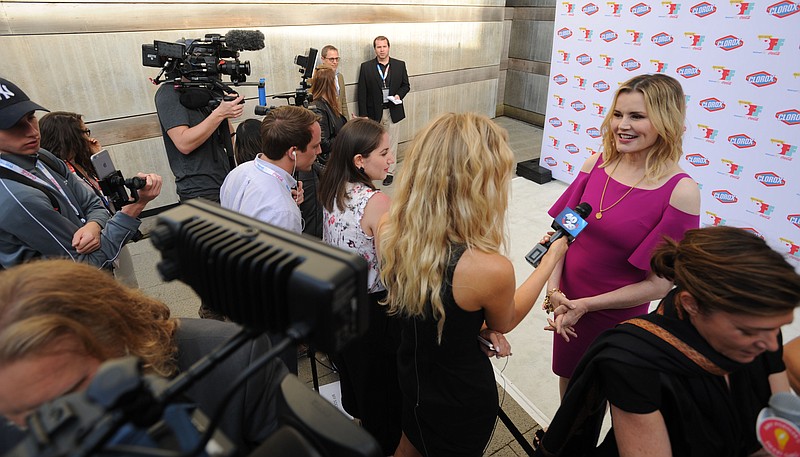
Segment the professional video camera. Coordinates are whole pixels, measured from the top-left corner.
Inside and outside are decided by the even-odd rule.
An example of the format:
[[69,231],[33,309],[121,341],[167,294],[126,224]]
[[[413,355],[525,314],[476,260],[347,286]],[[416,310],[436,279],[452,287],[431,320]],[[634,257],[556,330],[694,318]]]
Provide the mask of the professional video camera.
[[[304,338],[321,350],[336,352],[354,337],[364,333],[368,324],[367,287],[367,263],[358,256],[255,220],[197,198],[162,214],[150,237],[163,256],[158,268],[165,280],[179,279],[193,287],[206,305],[245,327],[239,333],[168,383],[142,374],[140,362],[131,357],[104,362],[86,391],[69,394],[42,406],[28,418],[28,436],[5,457],[98,456],[229,456],[235,452],[229,440],[215,428],[238,388],[280,353]],[[276,390],[277,429],[249,457],[289,456],[304,457],[380,457],[381,449],[374,439],[292,375],[285,376]],[[208,412],[208,418],[180,397],[197,381],[245,344],[265,331],[288,336],[264,354],[253,354],[257,358],[227,386],[221,386],[219,410]]]
[[248,50],[259,50],[264,48],[264,35],[261,31],[232,30],[223,36],[216,34],[206,34],[204,39],[191,39],[175,43],[155,40],[152,45],[142,44],[142,62],[144,66],[161,68],[161,72],[152,82],[157,85],[166,81],[173,82],[177,88],[203,88],[209,93],[207,101],[195,96],[199,101],[193,101],[201,106],[208,104],[213,108],[229,94],[236,92],[221,80],[223,75],[228,75],[234,86],[244,84],[251,71],[249,61],[239,61],[239,51]]
[[[301,81],[297,89],[293,92],[273,95],[272,98],[282,98],[287,100],[287,104],[291,100],[295,106],[299,106],[308,107],[308,88],[310,87],[307,80],[312,77],[315,63],[317,58],[318,50],[311,47],[306,55],[297,55],[293,62],[300,67],[299,71],[301,74]],[[262,105],[257,106],[255,109],[255,115],[265,115],[269,110],[262,101]]]

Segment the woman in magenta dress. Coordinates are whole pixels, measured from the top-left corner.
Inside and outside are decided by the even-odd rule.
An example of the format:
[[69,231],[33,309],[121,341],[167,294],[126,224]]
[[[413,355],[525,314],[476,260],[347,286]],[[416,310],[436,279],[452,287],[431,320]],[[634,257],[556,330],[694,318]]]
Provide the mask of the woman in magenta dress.
[[647,313],[649,302],[663,297],[672,286],[671,282],[652,273],[649,267],[651,253],[665,235],[680,241],[684,232],[699,225],[700,196],[697,183],[677,165],[682,153],[685,112],[685,97],[679,82],[664,74],[638,75],[622,84],[615,95],[613,104],[603,123],[603,152],[587,158],[579,175],[548,212],[554,217],[565,207],[575,208],[579,202],[588,202],[593,209],[588,218],[588,225],[574,241],[562,263],[549,278],[546,302],[555,310],[548,329],[554,331],[553,370],[560,378],[560,392],[562,396],[577,364],[586,350],[600,333],[631,317]]

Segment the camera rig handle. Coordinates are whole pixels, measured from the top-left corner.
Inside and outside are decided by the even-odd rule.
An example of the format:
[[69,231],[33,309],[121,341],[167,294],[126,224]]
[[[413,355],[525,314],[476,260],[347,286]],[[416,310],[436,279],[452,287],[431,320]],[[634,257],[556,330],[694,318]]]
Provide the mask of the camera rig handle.
[[[141,177],[136,177],[125,179],[120,170],[115,170],[114,172],[99,181],[100,186],[103,193],[109,200],[113,204],[114,208],[119,209],[126,205],[139,201],[138,189],[145,187],[147,181]],[[130,189],[130,198],[126,189]]]

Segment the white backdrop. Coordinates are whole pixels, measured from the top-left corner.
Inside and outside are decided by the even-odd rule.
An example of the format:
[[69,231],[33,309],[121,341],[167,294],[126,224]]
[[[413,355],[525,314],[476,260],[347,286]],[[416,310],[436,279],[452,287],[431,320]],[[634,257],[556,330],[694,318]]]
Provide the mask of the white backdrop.
[[600,127],[618,84],[639,73],[663,73],[677,78],[683,86],[687,102],[687,119],[682,166],[700,185],[702,198],[701,225],[731,225],[754,230],[800,270],[800,78],[800,3],[791,0],[749,1],[732,0],[679,2],[670,0],[622,3],[598,0],[579,3],[561,2],[557,8],[548,102],[541,162],[561,181],[572,182],[585,159],[600,150]]

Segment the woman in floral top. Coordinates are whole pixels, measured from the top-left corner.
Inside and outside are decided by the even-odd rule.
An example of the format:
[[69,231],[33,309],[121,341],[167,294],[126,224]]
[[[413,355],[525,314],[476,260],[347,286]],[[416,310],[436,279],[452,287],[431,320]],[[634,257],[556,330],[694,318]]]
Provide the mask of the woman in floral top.
[[369,263],[368,286],[370,301],[370,326],[365,335],[353,341],[341,353],[332,355],[340,374],[343,406],[348,413],[361,420],[364,428],[374,436],[382,446],[385,455],[391,455],[400,439],[401,398],[396,372],[396,355],[398,331],[397,323],[386,315],[385,307],[378,303],[385,295],[385,290],[379,279],[379,268],[374,238],[380,218],[389,210],[390,198],[376,189],[372,182],[384,180],[395,159],[390,147],[389,135],[381,125],[367,118],[357,118],[346,123],[334,141],[330,157],[320,181],[319,197],[323,207],[323,240],[328,244],[357,253]]

